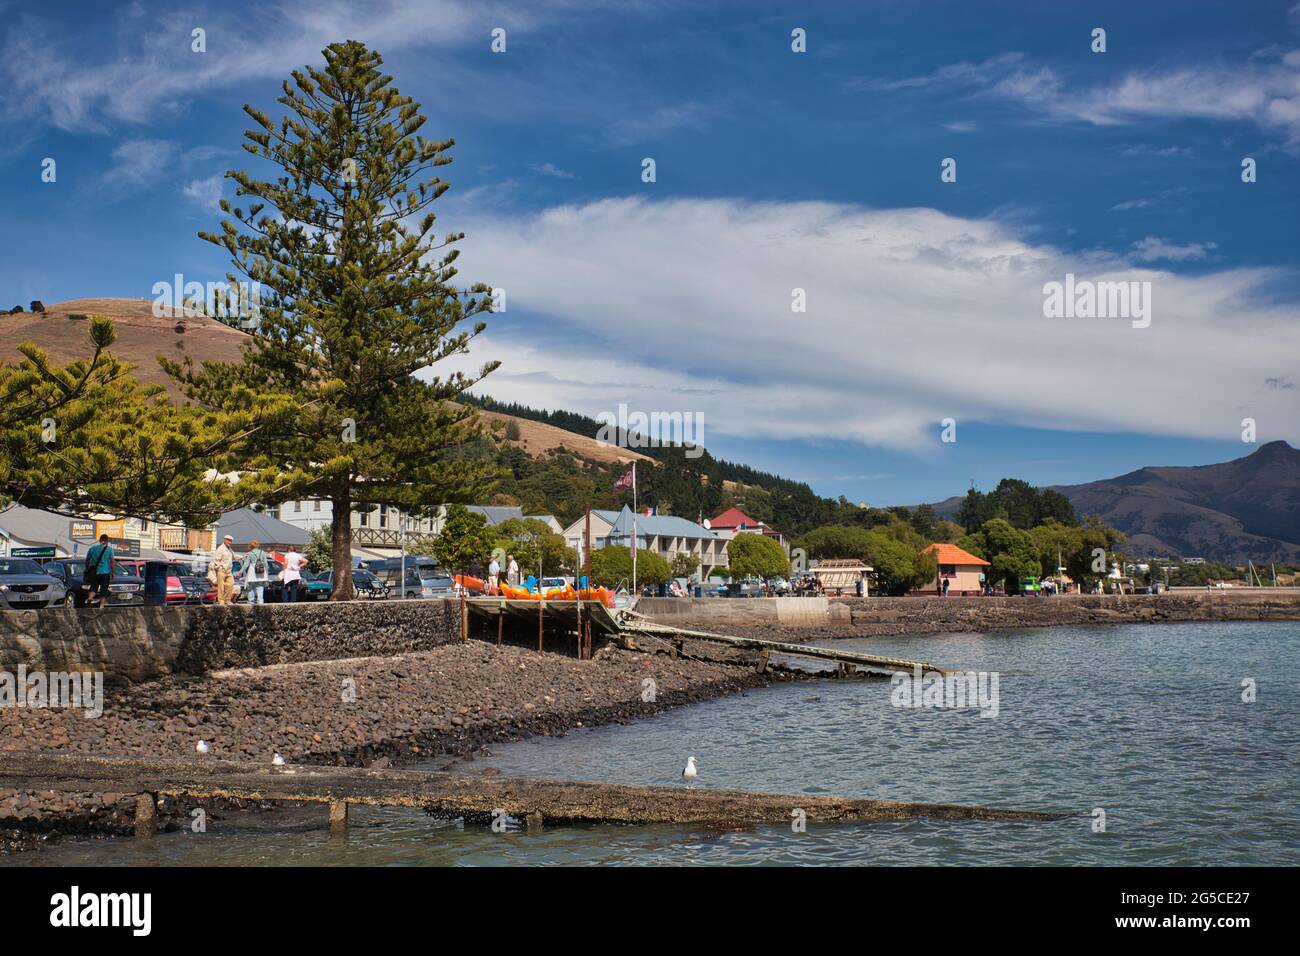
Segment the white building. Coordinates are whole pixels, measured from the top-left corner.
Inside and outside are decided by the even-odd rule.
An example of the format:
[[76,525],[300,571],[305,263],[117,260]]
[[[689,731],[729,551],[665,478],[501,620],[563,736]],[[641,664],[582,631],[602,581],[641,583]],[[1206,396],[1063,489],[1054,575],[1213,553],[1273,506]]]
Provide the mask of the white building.
[[[638,551],[654,551],[670,563],[679,554],[690,554],[696,558],[706,580],[713,568],[727,565],[726,541],[713,532],[694,522],[678,516],[660,515],[636,515],[635,520]],[[626,505],[621,512],[594,509],[591,513],[591,536],[593,549],[609,546],[631,547],[633,512]],[[563,531],[566,542],[582,558],[586,519],[584,515]]]

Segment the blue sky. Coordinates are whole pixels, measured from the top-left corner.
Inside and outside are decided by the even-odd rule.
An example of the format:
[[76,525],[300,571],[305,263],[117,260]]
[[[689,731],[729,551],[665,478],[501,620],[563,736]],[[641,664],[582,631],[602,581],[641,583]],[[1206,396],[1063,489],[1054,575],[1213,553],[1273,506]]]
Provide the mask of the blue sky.
[[[1200,464],[1242,456],[1241,419],[1256,419],[1258,439],[1300,442],[1300,236],[1300,3],[778,3],[420,2],[38,4],[0,1],[0,298],[150,297],[153,284],[178,272],[202,282],[221,278],[227,262],[195,232],[216,226],[226,168],[262,169],[240,149],[245,102],[273,112],[280,81],[334,40],[361,39],[378,48],[399,88],[424,103],[428,134],[458,140],[439,227],[464,231],[462,272],[507,290],[507,303],[469,359],[504,361],[483,389],[499,398],[596,414],[618,408],[703,414],[705,443],[716,454],[810,482],[819,492],[882,504],[935,500],[1012,475],[1041,484],[1087,481],[1150,464]],[[1065,277],[1152,283],[1152,323],[1142,329],[1121,318],[1045,318],[1042,286]],[[1241,182],[1242,158],[1256,160],[1258,182]],[[957,160],[957,182],[939,181],[944,158]],[[506,29],[506,52],[490,51],[492,28]],[[40,181],[44,158],[57,160],[57,182]],[[943,418],[956,420],[956,443],[940,441]],[[192,29],[206,30],[206,53],[191,52]],[[1106,29],[1106,52],[1091,52],[1093,28]],[[791,51],[793,29],[806,30],[807,53]],[[656,161],[656,182],[641,181],[645,157]],[[804,289],[807,312],[791,311],[794,289]]]

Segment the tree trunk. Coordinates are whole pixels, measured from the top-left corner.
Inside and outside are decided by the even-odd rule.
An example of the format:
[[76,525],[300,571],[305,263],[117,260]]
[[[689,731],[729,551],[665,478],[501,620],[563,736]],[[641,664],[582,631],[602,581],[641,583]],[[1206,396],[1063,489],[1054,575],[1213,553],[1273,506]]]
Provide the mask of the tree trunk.
[[332,498],[332,525],[331,529],[333,578],[334,584],[331,599],[336,601],[351,600],[355,597],[351,565],[351,503],[349,495]]

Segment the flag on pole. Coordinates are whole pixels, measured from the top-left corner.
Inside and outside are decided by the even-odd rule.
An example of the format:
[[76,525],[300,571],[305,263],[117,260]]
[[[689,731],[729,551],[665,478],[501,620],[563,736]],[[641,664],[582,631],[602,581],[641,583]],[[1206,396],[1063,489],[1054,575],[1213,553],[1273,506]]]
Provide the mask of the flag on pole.
[[635,464],[633,468],[629,469],[622,477],[617,480],[613,487],[617,490],[631,489],[634,485],[635,475]]

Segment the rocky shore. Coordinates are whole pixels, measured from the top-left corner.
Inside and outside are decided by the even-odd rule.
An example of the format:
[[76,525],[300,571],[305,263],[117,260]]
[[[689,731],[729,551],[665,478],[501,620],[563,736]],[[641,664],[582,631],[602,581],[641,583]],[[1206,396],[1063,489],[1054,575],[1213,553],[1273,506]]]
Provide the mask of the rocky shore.
[[[679,658],[670,657],[663,643],[642,638],[638,650],[605,647],[591,661],[471,640],[410,654],[297,663],[216,672],[199,678],[171,676],[108,692],[101,717],[89,720],[79,711],[27,708],[0,710],[0,751],[204,759],[195,750],[199,739],[209,743],[212,757],[270,762],[276,752],[292,763],[383,767],[437,759],[468,759],[489,744],[534,735],[558,735],[576,727],[628,721],[668,708],[739,692],[794,676],[776,669],[758,675],[749,656],[690,641]],[[0,792],[0,852],[24,849],[67,836],[121,835],[131,831],[133,799],[126,793],[77,794]],[[165,800],[159,811],[164,828],[184,826],[193,803]],[[204,806],[218,818],[245,805]]]

